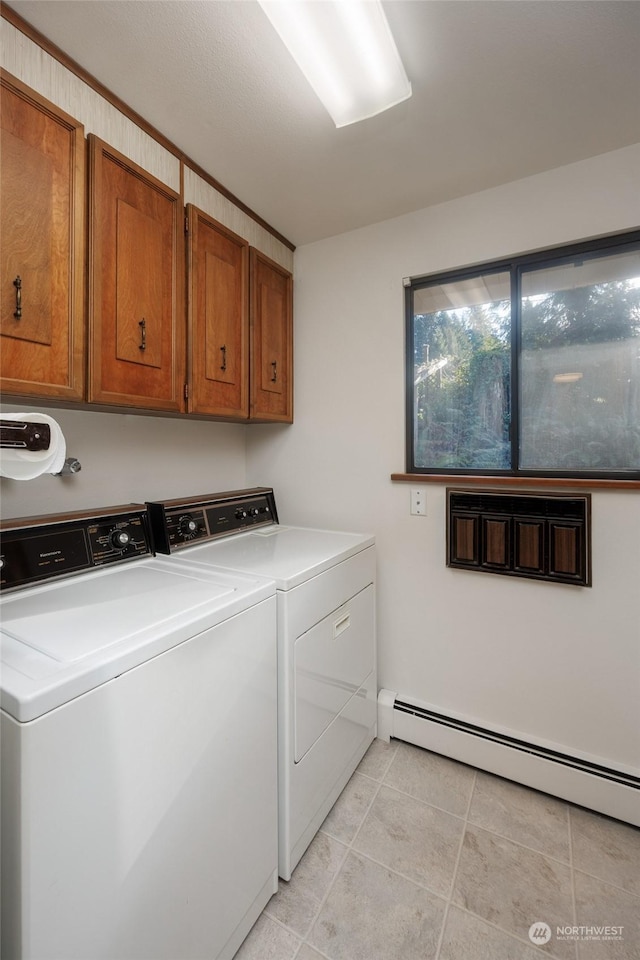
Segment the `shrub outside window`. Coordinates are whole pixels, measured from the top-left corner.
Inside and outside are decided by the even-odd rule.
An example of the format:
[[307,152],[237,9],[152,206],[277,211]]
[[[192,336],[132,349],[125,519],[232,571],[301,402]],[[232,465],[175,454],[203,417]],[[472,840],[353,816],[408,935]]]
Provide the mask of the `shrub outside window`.
[[636,478],[640,476],[640,232],[411,281],[407,288],[407,379],[408,473],[423,473]]

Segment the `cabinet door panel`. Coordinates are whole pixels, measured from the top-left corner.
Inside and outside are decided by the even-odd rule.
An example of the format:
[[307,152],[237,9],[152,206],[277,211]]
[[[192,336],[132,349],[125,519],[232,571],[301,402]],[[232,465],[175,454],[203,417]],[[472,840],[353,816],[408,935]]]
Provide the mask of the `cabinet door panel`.
[[2,312],[0,316],[2,389],[7,393],[65,399],[82,399],[84,392],[84,327],[83,323],[85,151],[82,125],[3,71],[1,107],[2,125],[2,152],[0,172]]
[[[51,259],[54,223],[53,216],[54,163],[52,159],[13,134],[2,131],[2,191],[3,215],[2,274],[6,291],[3,297],[2,335],[45,345],[52,344],[52,306]],[[20,277],[22,315],[19,319],[15,317],[16,303],[15,278]],[[4,226],[7,221],[17,227],[11,239],[5,244]],[[64,309],[64,299],[56,307]]]
[[179,411],[183,409],[184,360],[184,315],[180,305],[182,254],[180,196],[97,138],[90,135],[91,181],[90,234],[90,319],[91,339],[89,400],[132,407]]
[[162,278],[163,266],[163,246],[162,225],[157,221],[119,198],[117,205],[116,321],[116,355],[118,359],[158,368],[162,367],[162,338],[163,296]]
[[250,412],[251,420],[293,422],[292,310],[292,277],[290,273],[252,248],[251,253],[250,298],[250,320],[251,342],[250,364],[251,372],[251,401]]
[[583,531],[579,525],[554,522],[549,523],[549,574],[558,578],[570,580],[580,580],[584,578],[584,569],[585,563],[582,542]]
[[246,419],[248,415],[248,255],[249,247],[247,242],[190,204],[188,208],[189,231],[188,235],[189,351],[191,377],[189,411],[232,419]]
[[451,518],[449,561],[452,564],[478,566],[480,562],[479,549],[479,516],[458,516],[454,514]]
[[240,383],[240,352],[239,347],[242,335],[234,316],[235,271],[233,265],[208,250],[205,255],[205,301],[204,308],[205,344],[204,357],[205,379],[219,383],[235,385]]
[[[259,354],[261,361],[257,376],[259,376],[260,388],[263,392],[282,395],[285,382],[282,369],[278,372],[278,360],[282,364],[283,350],[283,324],[278,319],[286,314],[282,288],[262,284],[260,288],[260,317],[261,315]],[[271,322],[274,317],[276,322]]]
[[514,570],[539,574],[544,574],[544,535],[545,525],[544,521],[535,519],[525,520],[515,519],[515,555]]
[[485,566],[508,569],[510,565],[511,544],[510,529],[511,524],[509,519],[482,517],[482,562]]

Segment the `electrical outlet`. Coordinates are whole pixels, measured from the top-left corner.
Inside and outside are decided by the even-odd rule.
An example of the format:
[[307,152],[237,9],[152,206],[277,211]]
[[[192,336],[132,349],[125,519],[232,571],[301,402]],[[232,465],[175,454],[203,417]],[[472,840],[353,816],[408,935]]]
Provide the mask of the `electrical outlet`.
[[410,493],[410,509],[411,515],[418,516],[426,516],[427,512],[426,493],[426,489],[423,487],[412,487]]

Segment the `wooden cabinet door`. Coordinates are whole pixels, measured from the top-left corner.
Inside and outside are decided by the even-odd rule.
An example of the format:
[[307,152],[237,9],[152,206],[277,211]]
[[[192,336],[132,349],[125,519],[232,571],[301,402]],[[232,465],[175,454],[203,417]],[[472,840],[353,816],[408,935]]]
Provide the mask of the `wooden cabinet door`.
[[96,137],[90,134],[90,243],[89,298],[90,336],[89,400],[102,403],[181,412],[184,408],[184,352],[185,322],[182,298],[183,234],[180,196]]
[[571,582],[584,582],[588,579],[587,560],[587,553],[584,540],[584,525],[579,523],[556,520],[548,522],[549,550],[549,574],[555,579]]
[[481,519],[482,528],[481,533],[482,550],[481,561],[484,567],[500,571],[508,571],[511,566],[511,518],[487,515],[483,515]]
[[256,250],[250,249],[250,418],[254,420],[293,422],[292,274]]
[[83,126],[5,72],[1,72],[1,182],[0,186],[1,268],[1,386],[6,393],[56,399],[81,400],[84,393],[84,348],[85,150]]
[[449,539],[447,546],[448,562],[453,565],[460,565],[476,567],[480,565],[480,516],[471,514],[457,514],[452,511],[448,528]]
[[527,576],[545,576],[546,537],[547,524],[542,518],[526,517],[514,517],[514,570]]
[[247,419],[249,412],[248,322],[249,246],[247,242],[190,204],[187,208],[188,219],[187,266],[188,301],[189,412],[235,419]]

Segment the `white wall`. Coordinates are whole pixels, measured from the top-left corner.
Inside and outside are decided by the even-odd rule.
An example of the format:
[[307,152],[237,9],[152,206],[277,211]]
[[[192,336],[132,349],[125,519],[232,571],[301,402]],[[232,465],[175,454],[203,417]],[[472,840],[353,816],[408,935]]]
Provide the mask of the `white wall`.
[[274,485],[282,522],[375,531],[379,552],[379,684],[447,712],[610,763],[629,768],[638,766],[639,746],[637,731],[640,671],[640,498],[633,492],[602,491],[593,493],[593,589],[587,589],[456,571],[445,566],[445,485],[427,485],[428,517],[409,516],[409,486],[389,481],[390,473],[404,471],[404,327],[402,279],[635,227],[640,223],[640,147],[631,147],[298,249],[295,256],[295,424],[291,427],[249,428],[248,482]]

